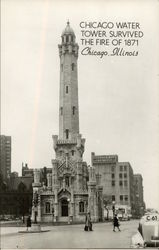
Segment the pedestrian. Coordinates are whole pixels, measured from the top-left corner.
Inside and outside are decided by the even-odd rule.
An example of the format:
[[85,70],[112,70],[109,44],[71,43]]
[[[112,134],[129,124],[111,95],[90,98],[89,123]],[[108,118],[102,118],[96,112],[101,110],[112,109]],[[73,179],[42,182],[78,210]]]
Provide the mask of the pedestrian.
[[119,227],[120,226],[118,218],[117,219],[117,214],[115,214],[113,220],[113,230],[115,233],[115,229],[117,226],[119,232],[120,231],[121,231]]
[[92,223],[90,213],[89,211],[86,215],[85,226],[84,230],[87,231],[93,231],[92,228]]
[[27,230],[28,232],[28,228],[31,227],[31,221],[30,214],[27,219]]

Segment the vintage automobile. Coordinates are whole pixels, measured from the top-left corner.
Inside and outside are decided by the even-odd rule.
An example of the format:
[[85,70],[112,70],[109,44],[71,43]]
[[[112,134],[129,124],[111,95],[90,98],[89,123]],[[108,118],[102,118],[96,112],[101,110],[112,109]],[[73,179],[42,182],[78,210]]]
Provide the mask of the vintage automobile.
[[146,213],[141,219],[139,223],[138,232],[132,237],[132,241],[131,248],[135,248],[152,247],[159,247],[159,214],[157,213]]

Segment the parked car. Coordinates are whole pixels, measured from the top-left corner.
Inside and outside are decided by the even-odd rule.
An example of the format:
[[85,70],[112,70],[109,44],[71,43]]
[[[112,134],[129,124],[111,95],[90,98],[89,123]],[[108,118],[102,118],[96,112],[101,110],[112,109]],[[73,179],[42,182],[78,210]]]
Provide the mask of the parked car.
[[159,247],[159,214],[157,213],[146,213],[141,219],[139,223],[138,231],[132,238],[132,242],[131,246],[132,248],[153,247]]

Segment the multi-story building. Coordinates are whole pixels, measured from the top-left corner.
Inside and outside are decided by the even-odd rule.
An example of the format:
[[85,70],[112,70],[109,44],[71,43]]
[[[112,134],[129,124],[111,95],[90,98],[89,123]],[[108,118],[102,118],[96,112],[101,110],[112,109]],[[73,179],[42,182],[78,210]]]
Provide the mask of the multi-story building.
[[0,183],[0,217],[2,218],[6,215],[18,217],[27,215],[30,213],[32,204],[32,187],[33,177],[18,177],[17,174],[11,174],[11,175],[7,183],[6,182]]
[[32,176],[33,178],[33,174],[34,170],[33,168],[29,168],[27,163],[23,164],[25,163],[22,163],[22,176]]
[[10,177],[11,169],[11,136],[0,135],[0,172],[3,177],[3,180],[5,180]]
[[143,179],[141,174],[135,174],[134,177],[134,192],[135,208],[135,214],[137,217],[141,217],[144,214],[145,206],[143,195]]
[[78,51],[79,47],[75,40],[75,34],[68,22],[66,27],[61,36],[62,40],[60,45],[58,46],[60,59],[60,89],[59,112],[59,136],[55,135],[53,137],[54,148],[56,157],[52,161],[52,169],[51,173],[47,173],[47,185],[43,185],[40,174],[40,170],[36,169],[34,172],[32,216],[33,221],[36,217],[38,221],[77,221],[85,221],[85,215],[88,210],[91,212],[92,221],[97,221],[102,214],[102,210],[98,206],[102,207],[102,202],[101,198],[102,192],[102,188],[96,185],[95,171],[93,167],[88,168],[87,163],[83,161],[83,156],[85,144],[85,140],[79,132],[79,117],[78,94],[78,82],[77,71]]
[[95,153],[92,153],[91,156],[92,166],[95,167],[97,182],[99,184],[103,187],[103,191],[104,203],[108,205],[110,205],[114,203],[117,204],[123,205],[127,205],[131,207],[133,214],[134,207],[134,203],[133,174],[133,170],[129,162],[118,162],[118,156],[116,155],[95,155]]

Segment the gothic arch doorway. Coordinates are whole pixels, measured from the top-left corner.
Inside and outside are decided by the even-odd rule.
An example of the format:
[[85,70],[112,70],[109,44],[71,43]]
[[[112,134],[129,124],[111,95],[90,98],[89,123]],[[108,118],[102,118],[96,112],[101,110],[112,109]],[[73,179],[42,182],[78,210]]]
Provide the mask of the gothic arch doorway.
[[67,199],[62,199],[61,202],[61,216],[65,217],[68,216],[68,203]]

